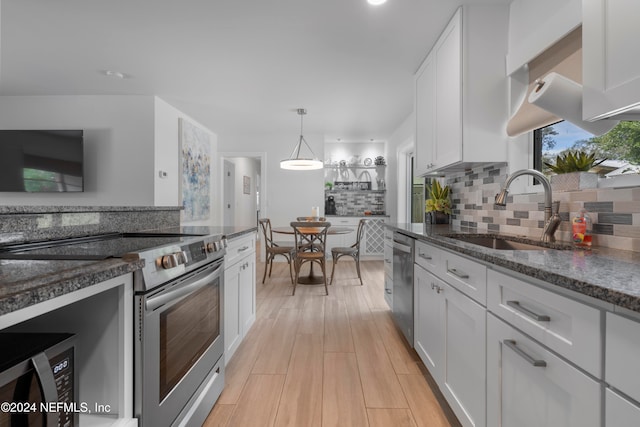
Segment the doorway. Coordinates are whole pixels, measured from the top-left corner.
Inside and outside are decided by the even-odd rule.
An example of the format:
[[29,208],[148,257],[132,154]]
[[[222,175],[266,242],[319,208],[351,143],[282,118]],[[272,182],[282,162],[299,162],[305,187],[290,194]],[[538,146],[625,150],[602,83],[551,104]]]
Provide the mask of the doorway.
[[225,159],[223,165],[223,225],[228,226],[235,226],[235,163]]
[[220,154],[223,161],[223,173],[224,173],[222,190],[224,226],[257,226],[257,219],[266,215],[265,199],[264,195],[266,191],[265,159],[266,153],[240,152],[225,152]]

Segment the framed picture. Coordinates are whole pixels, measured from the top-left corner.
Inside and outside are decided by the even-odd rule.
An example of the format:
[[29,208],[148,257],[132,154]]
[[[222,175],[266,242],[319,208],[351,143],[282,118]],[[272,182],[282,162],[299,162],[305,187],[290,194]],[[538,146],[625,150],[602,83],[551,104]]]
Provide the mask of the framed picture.
[[209,219],[210,213],[211,167],[211,138],[210,133],[190,121],[180,118],[179,123],[180,147],[180,170],[181,174],[180,187],[180,201],[183,207],[183,220],[188,221]]
[[246,194],[251,194],[250,187],[250,177],[248,176],[243,176],[243,193]]

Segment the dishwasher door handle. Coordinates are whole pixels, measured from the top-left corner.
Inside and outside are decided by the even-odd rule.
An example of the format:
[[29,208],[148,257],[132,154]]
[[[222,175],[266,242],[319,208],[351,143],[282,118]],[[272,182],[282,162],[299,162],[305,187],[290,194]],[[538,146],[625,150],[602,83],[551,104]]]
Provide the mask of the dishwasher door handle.
[[409,254],[412,252],[412,247],[408,245],[406,245],[400,242],[394,240],[393,243],[393,248]]

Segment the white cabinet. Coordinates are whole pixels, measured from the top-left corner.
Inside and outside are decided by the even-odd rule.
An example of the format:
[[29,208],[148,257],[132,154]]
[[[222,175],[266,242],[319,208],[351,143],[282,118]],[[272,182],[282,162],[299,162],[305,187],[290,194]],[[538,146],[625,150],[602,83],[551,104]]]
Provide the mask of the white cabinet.
[[477,163],[507,161],[507,138],[504,129],[504,118],[508,116],[507,78],[505,74],[504,59],[507,52],[508,8],[504,5],[468,5],[458,9],[416,74],[415,82],[416,152],[416,174],[421,175],[440,170],[462,170]]
[[434,156],[436,137],[436,69],[435,58],[436,54],[433,50],[427,57],[418,71],[415,78],[415,104],[416,134],[415,163],[414,167],[416,175],[421,176],[433,170],[435,165],[434,160]]
[[384,280],[384,293],[385,300],[391,309],[393,306],[393,231],[388,228],[384,228],[384,271],[385,275]]
[[416,264],[414,270],[414,332],[414,348],[435,380],[439,381],[443,363],[444,352],[442,347],[443,337],[442,315],[441,310],[442,299],[437,295],[436,286],[442,287],[442,282],[421,266]]
[[96,403],[109,408],[108,413],[81,413],[79,419],[80,426],[137,426],[137,420],[134,416],[134,363],[133,352],[134,340],[139,339],[137,330],[134,326],[134,299],[132,274],[126,274],[30,306],[0,317],[0,328],[7,332],[63,332],[75,334],[76,346],[74,369],[78,376],[79,402],[89,402],[90,408]]
[[561,295],[546,290],[508,275],[489,270],[488,275],[488,293],[487,306],[490,311],[598,378],[602,378],[602,311]]
[[605,394],[605,427],[627,427],[637,425],[640,418],[640,406],[623,397],[610,389],[606,389]]
[[[384,218],[367,216],[363,218],[369,219],[363,234],[360,248],[361,248],[360,258],[365,260],[370,259],[382,260],[384,253],[384,225],[388,219]],[[352,229],[350,233],[330,235],[327,236],[326,255],[329,260],[331,257],[331,249],[335,247],[346,247],[350,246],[356,242],[356,235],[359,222],[362,217],[329,217],[328,220],[332,225],[332,227],[347,227]]]
[[425,364],[457,417],[464,426],[485,426],[485,410],[486,394],[485,390],[486,372],[485,361],[486,313],[485,308],[428,271],[419,264],[415,264],[414,273],[414,328],[415,332],[414,347]]
[[619,390],[638,402],[640,402],[640,369],[638,362],[640,359],[640,323],[636,321],[611,313],[607,313],[606,317],[605,374],[605,380],[610,386]]
[[225,258],[224,287],[224,324],[225,362],[228,363],[255,320],[256,312],[255,239],[255,233],[250,233],[229,241]]
[[[640,27],[637,22],[640,15],[640,3],[636,0],[583,0],[583,118],[587,120],[610,116],[615,113],[623,112],[615,118],[634,120],[640,119],[640,111],[637,104],[640,103],[640,57],[637,53],[637,43],[640,36]],[[636,106],[635,110],[624,115],[626,109]]]
[[575,427],[601,427],[601,385],[573,366],[528,337],[491,314],[487,314],[487,425],[497,427],[527,427],[552,426]]

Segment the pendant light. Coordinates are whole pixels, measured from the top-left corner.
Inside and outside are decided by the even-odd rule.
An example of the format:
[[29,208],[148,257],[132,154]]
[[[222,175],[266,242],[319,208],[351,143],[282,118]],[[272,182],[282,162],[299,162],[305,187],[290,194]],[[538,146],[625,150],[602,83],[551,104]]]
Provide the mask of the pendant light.
[[[311,170],[320,169],[323,167],[323,163],[317,159],[311,148],[304,138],[303,135],[303,117],[306,113],[305,109],[299,108],[301,109],[297,109],[297,114],[300,115],[301,124],[301,128],[299,140],[297,144],[294,148],[289,158],[281,161],[279,166],[283,169],[294,170]],[[301,157],[300,154],[303,142],[305,144],[311,154],[311,158]]]

